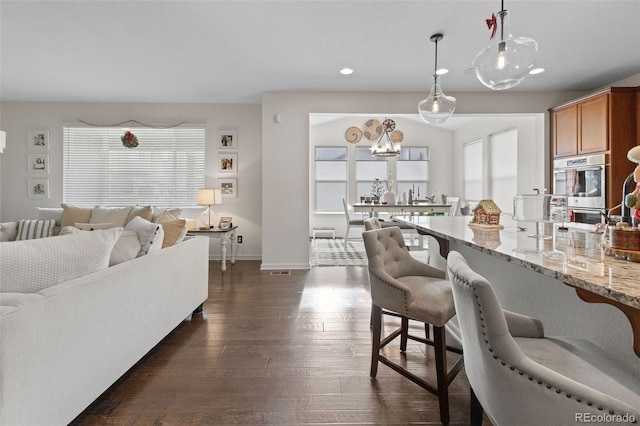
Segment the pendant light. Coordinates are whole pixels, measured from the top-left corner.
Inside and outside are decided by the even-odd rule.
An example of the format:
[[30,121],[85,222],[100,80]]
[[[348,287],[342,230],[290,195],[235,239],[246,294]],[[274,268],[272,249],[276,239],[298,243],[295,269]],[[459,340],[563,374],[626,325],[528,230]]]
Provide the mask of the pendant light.
[[[486,20],[487,25],[492,32],[489,46],[477,54],[473,62],[473,67],[477,77],[482,84],[494,90],[503,90],[511,88],[519,84],[533,68],[538,47],[536,40],[524,37],[514,38],[510,31],[508,18],[509,12],[504,9],[504,0],[502,0],[502,9],[498,14],[498,19],[493,13],[491,18]],[[494,38],[499,25],[500,38]]]
[[418,104],[418,110],[421,117],[428,124],[445,122],[454,112],[457,100],[453,97],[445,95],[442,91],[437,70],[437,45],[443,38],[443,34],[435,34],[430,37],[431,41],[435,43],[435,64],[433,78],[433,84],[429,96]]

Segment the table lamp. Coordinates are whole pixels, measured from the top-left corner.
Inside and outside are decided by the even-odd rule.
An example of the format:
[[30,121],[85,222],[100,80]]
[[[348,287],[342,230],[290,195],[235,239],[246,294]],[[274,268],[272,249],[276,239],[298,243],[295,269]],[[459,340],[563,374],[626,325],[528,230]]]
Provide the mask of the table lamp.
[[201,214],[201,217],[203,225],[207,225],[205,229],[211,229],[215,225],[217,218],[215,212],[211,209],[211,205],[222,204],[222,196],[221,189],[203,188],[199,189],[198,196],[198,205],[206,205],[207,209]]

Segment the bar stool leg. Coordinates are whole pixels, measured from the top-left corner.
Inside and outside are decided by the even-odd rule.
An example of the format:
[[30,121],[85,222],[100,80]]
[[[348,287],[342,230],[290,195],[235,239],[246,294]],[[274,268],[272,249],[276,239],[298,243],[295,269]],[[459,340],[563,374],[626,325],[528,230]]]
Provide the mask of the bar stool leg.
[[372,343],[372,352],[370,373],[370,377],[375,378],[377,374],[378,362],[378,358],[380,349],[381,333],[382,313],[382,309],[378,306],[372,303],[372,320],[373,324]]
[[447,373],[446,350],[445,334],[444,327],[433,326],[433,335],[436,366],[438,395],[441,421],[444,425],[449,423],[449,411],[448,392]]

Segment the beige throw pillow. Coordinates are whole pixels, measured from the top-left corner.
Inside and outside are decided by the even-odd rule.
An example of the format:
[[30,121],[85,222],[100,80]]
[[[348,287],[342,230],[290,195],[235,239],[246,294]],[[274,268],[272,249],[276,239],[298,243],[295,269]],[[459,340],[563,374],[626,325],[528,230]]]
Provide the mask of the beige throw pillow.
[[78,207],[72,206],[62,203],[61,206],[63,208],[63,212],[61,222],[61,228],[68,226],[73,226],[77,223],[89,223],[91,219],[93,208],[89,207]]
[[183,240],[187,232],[187,221],[184,219],[178,219],[173,216],[166,210],[157,220],[156,223],[161,224],[164,231],[164,238],[162,248],[165,248],[178,243]]
[[153,218],[153,213],[152,206],[134,206],[131,210],[127,218],[126,223],[129,223],[135,216],[141,217],[151,222]]
[[115,226],[120,226],[124,227],[127,223],[127,219],[131,210],[131,207],[107,207],[95,206],[92,211],[92,215],[89,223],[103,224],[106,223],[113,223],[117,225]]

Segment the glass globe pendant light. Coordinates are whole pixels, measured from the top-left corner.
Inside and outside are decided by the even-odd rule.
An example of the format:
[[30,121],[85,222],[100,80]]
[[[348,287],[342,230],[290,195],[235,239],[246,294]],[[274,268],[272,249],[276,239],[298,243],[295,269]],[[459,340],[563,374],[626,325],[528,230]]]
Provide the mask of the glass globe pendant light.
[[[509,28],[508,11],[504,9],[504,0],[502,0],[502,9],[498,14],[498,23],[495,16],[486,20],[487,25],[492,32],[489,46],[477,54],[473,62],[473,67],[477,77],[482,84],[494,90],[503,90],[511,88],[519,84],[533,68],[538,47],[536,40],[523,37],[514,38]],[[500,38],[494,37],[499,24]]]
[[422,119],[428,124],[445,122],[454,112],[456,104],[456,100],[453,96],[448,96],[443,93],[437,72],[437,43],[443,39],[443,34],[435,34],[430,37],[431,41],[435,43],[435,70],[433,76],[433,84],[429,96],[418,104],[418,112]]

